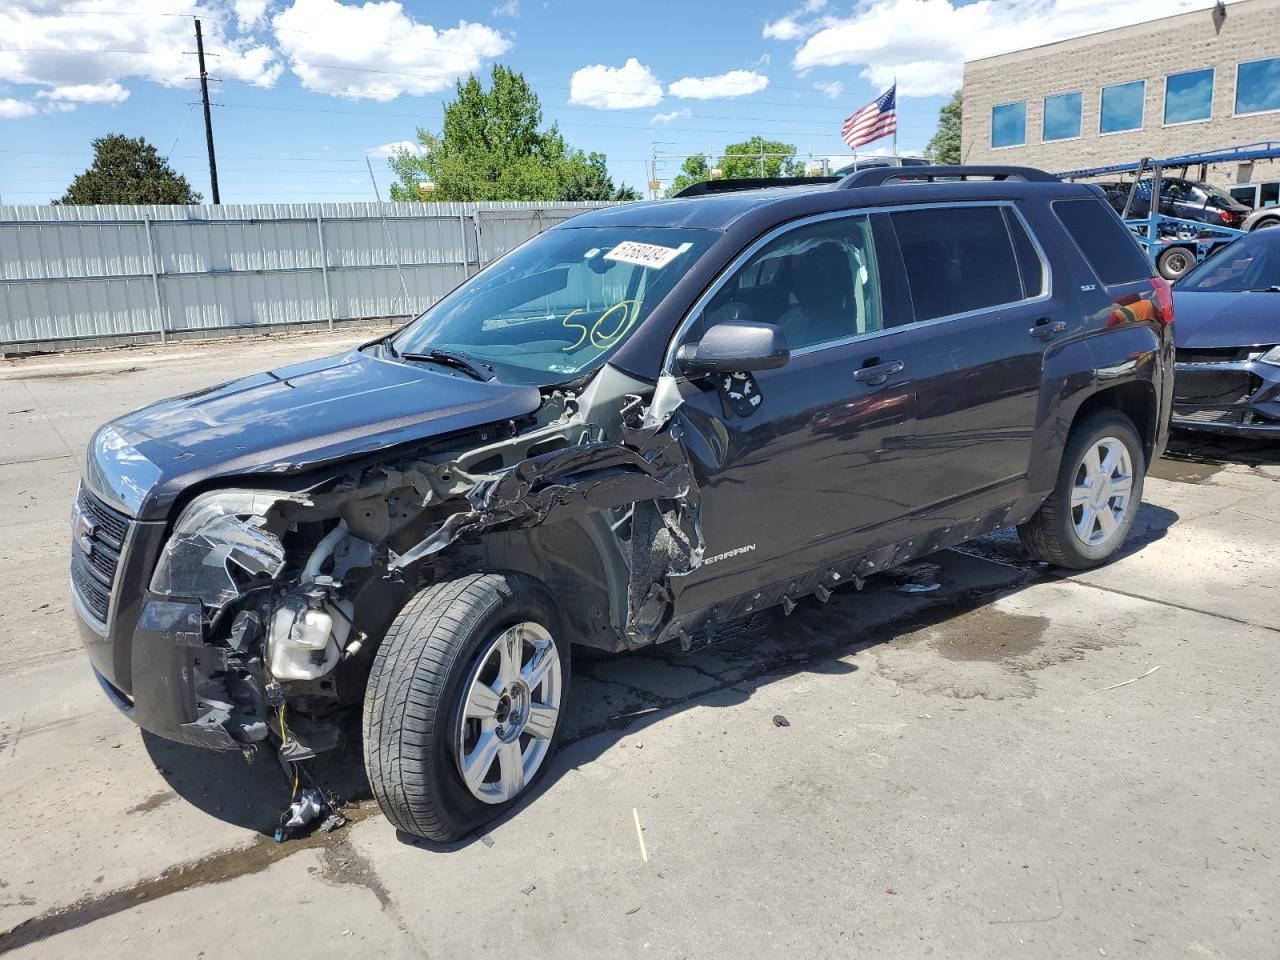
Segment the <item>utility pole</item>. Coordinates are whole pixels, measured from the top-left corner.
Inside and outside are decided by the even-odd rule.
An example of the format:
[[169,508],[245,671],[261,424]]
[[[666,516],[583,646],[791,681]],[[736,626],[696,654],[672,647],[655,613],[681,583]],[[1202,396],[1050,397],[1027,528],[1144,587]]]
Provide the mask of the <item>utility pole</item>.
[[201,20],[195,19],[195,27],[199,72],[208,154],[212,199],[213,204],[220,204],[219,192],[208,89],[208,81],[202,37]]

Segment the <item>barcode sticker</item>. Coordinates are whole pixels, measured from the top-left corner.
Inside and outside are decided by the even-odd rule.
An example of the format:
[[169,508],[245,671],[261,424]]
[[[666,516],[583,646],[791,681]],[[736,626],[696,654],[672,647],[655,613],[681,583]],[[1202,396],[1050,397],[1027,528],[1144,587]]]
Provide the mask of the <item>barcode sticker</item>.
[[675,248],[669,248],[664,246],[633,241],[623,241],[603,255],[605,259],[628,263],[650,268],[658,269],[666,266],[689,246],[688,244]]

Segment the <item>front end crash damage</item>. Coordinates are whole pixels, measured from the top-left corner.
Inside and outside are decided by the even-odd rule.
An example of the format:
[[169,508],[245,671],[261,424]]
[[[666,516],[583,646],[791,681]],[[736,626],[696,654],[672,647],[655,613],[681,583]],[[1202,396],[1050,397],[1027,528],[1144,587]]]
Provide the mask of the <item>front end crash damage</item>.
[[563,605],[573,641],[616,650],[676,639],[686,642],[691,627],[674,616],[673,580],[699,567],[703,554],[697,487],[686,449],[678,393],[669,384],[653,389],[606,366],[581,392],[552,391],[534,417],[438,441],[409,453],[346,465],[293,490],[224,490],[196,496],[180,516],[157,564],[137,638],[157,655],[156,669],[176,678],[156,708],[166,714],[165,735],[214,748],[248,750],[269,742],[291,763],[336,745],[362,694],[377,645],[401,606],[425,584],[481,569],[521,569],[544,579]]

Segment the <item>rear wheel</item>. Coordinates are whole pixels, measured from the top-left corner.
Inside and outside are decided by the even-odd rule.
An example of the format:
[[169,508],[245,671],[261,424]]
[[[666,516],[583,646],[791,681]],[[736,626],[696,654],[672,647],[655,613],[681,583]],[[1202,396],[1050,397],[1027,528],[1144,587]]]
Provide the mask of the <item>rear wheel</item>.
[[1265,218],[1256,223],[1252,229],[1256,231],[1280,226],[1280,218]]
[[491,819],[521,796],[544,770],[558,740],[570,673],[569,653],[555,603],[540,582],[518,573],[471,575],[425,588],[401,611],[379,649],[372,668],[364,708],[364,742],[366,769],[373,792],[387,818],[402,831],[440,842],[456,839]]
[[1193,267],[1196,261],[1193,253],[1187,247],[1173,246],[1164,250],[1157,259],[1157,268],[1162,277],[1171,281],[1179,279]]
[[1097,412],[1071,429],[1055,488],[1033,517],[1017,528],[1024,547],[1034,558],[1072,569],[1085,569],[1106,562],[1123,544],[1133,524],[1140,503],[1145,470],[1143,445],[1131,421],[1117,411]]

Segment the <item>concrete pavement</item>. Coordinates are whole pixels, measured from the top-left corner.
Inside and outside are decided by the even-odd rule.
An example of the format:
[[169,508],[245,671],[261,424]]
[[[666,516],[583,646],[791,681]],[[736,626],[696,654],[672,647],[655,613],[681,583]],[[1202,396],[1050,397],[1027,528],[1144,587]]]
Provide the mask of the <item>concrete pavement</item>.
[[265,367],[336,351],[351,335],[119,351],[0,364],[0,487],[5,505],[0,573],[0,950],[21,957],[67,957],[118,950],[142,957],[234,957],[246,951],[309,956],[474,957],[511,949],[530,957],[976,956],[1269,957],[1280,940],[1277,706],[1280,453],[1256,444],[1182,443],[1174,458],[1156,464],[1130,552],[1105,568],[1069,578],[1025,562],[1007,534],[938,556],[940,590],[907,595],[885,578],[783,617],[762,615],[706,650],[576,658],[569,740],[537,793],[483,836],[445,847],[401,839],[365,798],[356,751],[328,760],[320,774],[353,800],[351,827],[286,845],[268,839],[285,794],[277,771],[145,738],[101,698],[75,645],[65,593],[66,517],[85,440],[100,421],[148,401]]

